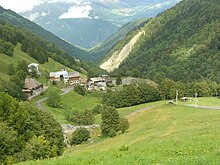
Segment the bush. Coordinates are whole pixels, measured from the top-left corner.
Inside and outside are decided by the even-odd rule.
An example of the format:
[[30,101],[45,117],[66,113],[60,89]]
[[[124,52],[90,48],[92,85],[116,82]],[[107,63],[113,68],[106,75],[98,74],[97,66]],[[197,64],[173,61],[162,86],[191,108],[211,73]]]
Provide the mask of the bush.
[[90,110],[86,110],[83,112],[75,111],[71,113],[67,113],[65,117],[68,121],[72,122],[79,125],[89,125],[93,124],[95,119],[94,116],[93,112]]
[[77,85],[74,87],[74,91],[79,94],[84,96],[86,93],[86,92],[85,88],[79,85]]
[[117,111],[114,107],[107,106],[106,105],[103,109],[101,116],[102,121],[101,122],[101,131],[103,135],[106,135],[112,137],[115,133],[119,131],[119,115]]
[[80,144],[87,141],[90,137],[90,132],[85,128],[79,128],[77,129],[76,130],[76,131],[72,133],[72,136],[70,142],[71,145],[75,145]]
[[108,106],[104,106],[101,115],[102,122],[101,120],[101,129],[102,135],[106,135],[110,137],[112,137],[116,136],[118,131],[121,131],[123,133],[129,128],[129,124],[127,119],[123,118],[120,118],[118,113],[116,109],[116,108]]
[[47,105],[54,108],[58,108],[61,107],[61,97],[57,90],[52,90],[49,92],[49,96],[47,100]]
[[129,127],[129,123],[127,119],[125,118],[121,118],[119,122],[119,128],[122,133],[124,133]]
[[102,113],[102,109],[103,109],[102,105],[98,104],[100,105],[98,105],[93,109],[92,110],[93,113],[96,114],[101,114]]
[[117,134],[116,130],[112,129],[108,132],[108,136],[111,137],[115,137]]

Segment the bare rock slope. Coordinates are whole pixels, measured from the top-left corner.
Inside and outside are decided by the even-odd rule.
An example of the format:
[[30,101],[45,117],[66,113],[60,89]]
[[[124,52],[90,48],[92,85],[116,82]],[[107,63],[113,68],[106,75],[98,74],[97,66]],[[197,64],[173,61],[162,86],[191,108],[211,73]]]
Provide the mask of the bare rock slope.
[[141,31],[133,37],[128,44],[127,44],[123,47],[121,51],[118,51],[114,52],[112,56],[100,66],[101,68],[108,71],[109,72],[111,72],[118,68],[119,66],[123,61],[124,60],[128,57],[134,46],[142,35],[145,34],[145,31]]

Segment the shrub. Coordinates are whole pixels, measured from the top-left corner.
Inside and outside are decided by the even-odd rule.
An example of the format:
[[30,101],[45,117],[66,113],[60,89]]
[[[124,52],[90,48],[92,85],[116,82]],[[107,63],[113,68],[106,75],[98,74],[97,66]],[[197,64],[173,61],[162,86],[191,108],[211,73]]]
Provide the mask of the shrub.
[[94,115],[91,110],[86,110],[83,112],[75,111],[71,113],[67,113],[65,117],[68,121],[72,122],[79,125],[89,125],[93,124],[95,119],[94,116]]
[[74,87],[74,91],[79,94],[84,96],[86,93],[86,92],[85,88],[79,85],[77,85]]
[[125,118],[121,118],[119,122],[119,128],[122,133],[124,133],[129,127],[129,123],[127,119]]
[[49,96],[47,100],[47,105],[51,107],[57,108],[61,107],[61,97],[57,90],[52,90],[49,92]]
[[102,113],[102,109],[103,109],[102,105],[98,104],[100,105],[98,105],[93,109],[92,110],[93,113],[96,114],[101,114]]
[[103,109],[101,116],[102,121],[101,122],[101,131],[103,135],[106,135],[112,137],[115,133],[119,131],[119,115],[117,111],[114,107],[107,106],[106,105]]
[[112,129],[108,132],[108,136],[111,137],[115,137],[117,134],[116,130]]
[[85,128],[79,128],[74,132],[73,131],[72,136],[70,142],[71,145],[75,145],[80,144],[87,141],[90,137],[90,132]]

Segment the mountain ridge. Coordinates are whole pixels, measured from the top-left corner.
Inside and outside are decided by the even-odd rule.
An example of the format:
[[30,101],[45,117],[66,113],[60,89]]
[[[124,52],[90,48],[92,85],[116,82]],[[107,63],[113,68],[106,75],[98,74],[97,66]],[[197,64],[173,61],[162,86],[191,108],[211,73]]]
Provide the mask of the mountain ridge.
[[7,10],[0,6],[0,21],[9,23],[15,26],[23,28],[35,33],[35,34],[39,35],[48,41],[53,43],[57,45],[60,48],[76,58],[81,59],[88,61],[91,57],[87,52],[78,48],[59,38],[55,35],[48,31],[44,29],[38,25],[26,19],[20,15],[9,9],[10,10]]
[[20,14],[25,17],[31,20],[69,42],[73,43],[75,45],[89,49],[101,43],[110,36],[116,32],[119,28],[128,23],[141,18],[150,18],[155,16],[159,13],[169,8],[179,2],[179,0],[152,0],[146,1],[138,0],[134,2],[132,1],[108,1],[92,0],[70,1],[65,1],[59,0],[55,2],[46,2],[34,7],[32,10],[21,13]]
[[[218,57],[219,51],[219,38],[220,10],[220,6],[217,0],[212,0],[208,2],[201,0],[194,0],[192,1],[186,0],[181,2],[174,7],[160,14],[155,18],[151,19],[144,27],[146,34],[140,41],[136,43],[135,47],[126,59],[114,73],[126,76],[132,76],[152,79],[158,81],[162,78],[168,77],[176,81],[190,81],[208,78],[218,82],[220,76],[218,72],[217,66],[219,66],[219,61]],[[127,38],[132,38],[135,34],[131,33],[119,42],[113,47],[111,52],[115,52],[117,49],[121,50],[124,42],[125,46]]]

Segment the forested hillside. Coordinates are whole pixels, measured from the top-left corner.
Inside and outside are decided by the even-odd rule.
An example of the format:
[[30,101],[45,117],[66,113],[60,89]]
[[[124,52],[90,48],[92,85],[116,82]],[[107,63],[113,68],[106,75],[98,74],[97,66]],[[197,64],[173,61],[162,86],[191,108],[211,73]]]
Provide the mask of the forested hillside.
[[[220,83],[220,74],[219,70],[220,64],[220,5],[219,0],[212,0],[208,1],[204,0],[184,0],[174,7],[162,13],[155,18],[150,20],[149,22],[145,24],[144,28],[140,29],[145,31],[146,35],[142,36],[140,40],[136,43],[134,48],[127,59],[124,61],[114,73],[129,76],[148,78],[157,81],[157,82],[166,77],[176,81],[181,81],[185,82],[201,80],[207,78]],[[123,47],[138,31],[134,32],[128,35],[112,48],[112,53],[123,48]]]
[[46,30],[34,23],[28,20],[21,16],[10,10],[6,10],[0,6],[0,22],[6,22],[11,24],[17,27],[19,27],[23,28],[40,36],[46,40],[50,42],[55,44],[55,45],[69,54],[79,59],[85,60],[89,61],[91,57],[87,52],[76,47],[63,40]]

